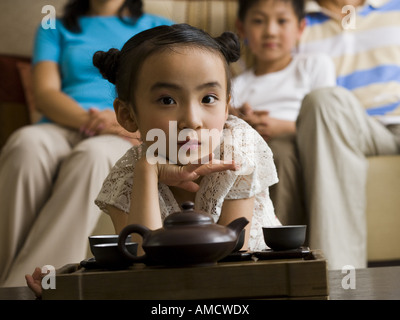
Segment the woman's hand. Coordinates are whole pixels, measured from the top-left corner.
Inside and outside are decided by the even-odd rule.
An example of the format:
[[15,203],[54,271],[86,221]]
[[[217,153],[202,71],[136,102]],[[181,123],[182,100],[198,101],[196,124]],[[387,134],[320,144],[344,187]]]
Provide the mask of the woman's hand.
[[87,136],[93,136],[108,132],[106,133],[115,132],[117,128],[120,127],[117,121],[116,116],[114,111],[110,109],[103,110],[101,111],[96,108],[90,108],[88,112],[89,114],[89,121],[85,125],[81,127],[80,131]]
[[109,109],[103,110],[101,111],[95,108],[89,108],[89,121],[85,125],[80,128],[81,133],[82,133],[89,137],[97,135],[101,135],[108,134],[117,135],[129,141],[134,145],[138,145],[141,144],[140,136],[139,132],[132,133],[124,129],[118,122],[114,111]]

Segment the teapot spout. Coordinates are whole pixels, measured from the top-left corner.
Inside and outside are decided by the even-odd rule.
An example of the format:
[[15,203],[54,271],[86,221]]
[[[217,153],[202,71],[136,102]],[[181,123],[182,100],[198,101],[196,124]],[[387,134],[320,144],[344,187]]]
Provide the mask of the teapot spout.
[[234,220],[226,226],[228,228],[237,234],[236,235],[236,236],[240,236],[239,235],[249,222],[245,217],[241,217]]

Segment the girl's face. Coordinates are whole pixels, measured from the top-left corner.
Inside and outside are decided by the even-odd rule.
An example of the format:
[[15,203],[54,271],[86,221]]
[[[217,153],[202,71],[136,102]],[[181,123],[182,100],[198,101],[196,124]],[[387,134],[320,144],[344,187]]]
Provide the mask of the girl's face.
[[294,10],[289,1],[275,0],[260,0],[251,7],[246,14],[244,21],[238,21],[238,29],[241,37],[247,40],[249,48],[256,57],[257,61],[267,63],[282,61],[290,61],[293,52],[305,26],[304,20],[299,22]]
[[[175,163],[186,164],[206,157],[219,145],[222,132],[228,113],[227,81],[224,62],[218,54],[206,50],[182,46],[160,52],[152,55],[146,59],[138,75],[138,84],[135,90],[136,119],[142,139],[148,147],[157,145],[157,155],[164,156]],[[164,134],[164,138],[159,136]]]

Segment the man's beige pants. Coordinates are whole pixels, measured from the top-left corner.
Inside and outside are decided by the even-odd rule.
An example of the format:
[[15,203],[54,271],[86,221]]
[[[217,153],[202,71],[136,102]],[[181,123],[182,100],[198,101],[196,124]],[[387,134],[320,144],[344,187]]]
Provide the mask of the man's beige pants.
[[[322,250],[327,260],[329,269],[340,269],[346,265],[351,265],[357,268],[366,267],[367,262],[366,205],[366,190],[368,163],[367,156],[396,154],[400,153],[399,139],[388,129],[366,114],[365,110],[350,92],[342,88],[323,88],[315,91],[305,97],[297,122],[297,146],[290,146],[290,137],[285,138],[285,144],[278,141],[272,141],[271,145],[277,164],[279,183],[271,189],[271,197],[275,207],[277,216],[281,219],[283,224],[308,223],[308,243],[311,248]],[[297,155],[300,163],[296,161]]]
[[53,124],[43,124],[24,127],[13,134],[1,152],[0,163],[0,286],[18,286],[25,285],[24,275],[32,273],[35,267],[50,265],[58,268],[68,263],[77,263],[86,257],[88,237],[97,223],[100,213],[94,202],[105,178],[113,164],[132,146],[128,141],[113,135],[97,136],[83,140],[79,133]]

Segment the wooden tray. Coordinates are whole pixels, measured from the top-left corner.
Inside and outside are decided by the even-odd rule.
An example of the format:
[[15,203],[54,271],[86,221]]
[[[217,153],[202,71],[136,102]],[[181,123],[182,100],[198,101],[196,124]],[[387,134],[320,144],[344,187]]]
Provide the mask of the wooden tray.
[[307,258],[228,262],[220,262],[213,266],[172,268],[162,267],[150,267],[143,264],[136,264],[125,270],[114,271],[100,270],[89,270],[74,264],[67,265],[56,271],[56,289],[43,290],[42,298],[46,300],[59,299],[75,299],[79,300],[98,299],[184,300],[203,299],[328,299],[327,264],[322,252],[314,249]]

